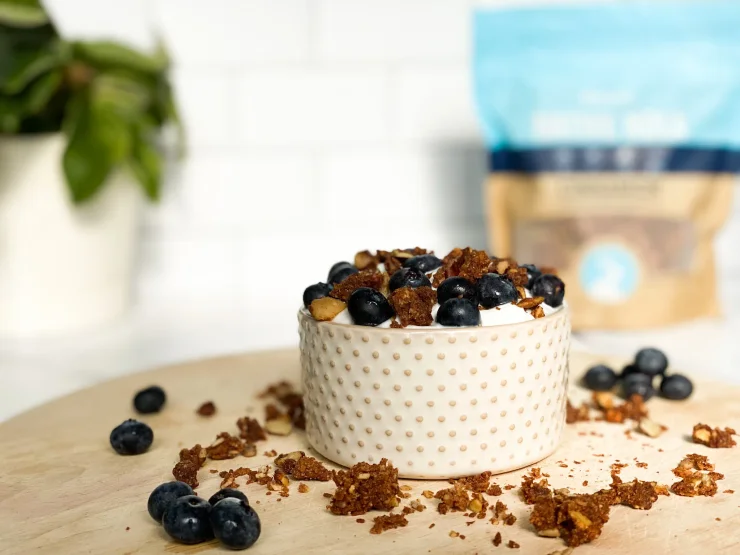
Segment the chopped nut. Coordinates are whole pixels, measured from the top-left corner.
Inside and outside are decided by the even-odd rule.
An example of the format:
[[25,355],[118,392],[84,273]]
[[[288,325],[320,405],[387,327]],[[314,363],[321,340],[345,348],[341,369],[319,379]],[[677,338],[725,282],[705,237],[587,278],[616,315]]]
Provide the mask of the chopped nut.
[[318,321],[329,321],[334,319],[341,312],[346,309],[346,303],[331,297],[324,297],[315,300],[309,305],[309,310],[314,319]]
[[449,533],[449,537],[455,538],[460,536],[460,535],[457,531],[451,530]]
[[434,493],[432,491],[428,490],[424,490],[421,495],[428,499],[432,499],[434,497]]
[[544,297],[535,297],[531,298],[524,298],[517,302],[516,305],[521,308],[528,309],[532,309],[540,305],[544,301]]
[[354,265],[360,270],[373,269],[377,268],[378,262],[379,264],[377,257],[372,255],[369,251],[365,250],[357,253],[354,259]]
[[273,435],[286,436],[292,432],[293,426],[292,422],[289,416],[285,415],[282,415],[277,418],[266,421],[264,427],[267,432]]
[[596,405],[599,409],[604,410],[610,409],[614,407],[614,397],[611,393],[603,391],[598,392],[594,392],[592,397]]
[[560,536],[560,531],[556,528],[546,528],[548,529],[543,529],[538,531],[538,535],[543,537],[556,538]]
[[658,424],[646,417],[644,417],[639,421],[638,428],[639,431],[652,438],[656,438],[660,436],[663,432],[662,426]]

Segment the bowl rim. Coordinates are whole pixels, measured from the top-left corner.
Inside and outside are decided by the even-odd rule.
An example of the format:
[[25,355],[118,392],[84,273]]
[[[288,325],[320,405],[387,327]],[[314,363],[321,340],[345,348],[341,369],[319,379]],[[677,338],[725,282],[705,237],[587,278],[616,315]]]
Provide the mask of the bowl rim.
[[396,328],[380,328],[376,326],[365,326],[354,324],[337,323],[333,321],[319,321],[314,319],[305,307],[301,307],[298,312],[299,319],[306,319],[313,322],[318,325],[322,324],[335,327],[341,329],[370,332],[396,333],[415,334],[413,335],[436,333],[449,335],[464,332],[480,331],[481,330],[514,329],[529,326],[533,323],[538,322],[549,322],[561,316],[565,316],[567,320],[570,315],[570,310],[566,301],[563,304],[550,314],[542,318],[507,324],[500,324],[489,326],[434,327]]

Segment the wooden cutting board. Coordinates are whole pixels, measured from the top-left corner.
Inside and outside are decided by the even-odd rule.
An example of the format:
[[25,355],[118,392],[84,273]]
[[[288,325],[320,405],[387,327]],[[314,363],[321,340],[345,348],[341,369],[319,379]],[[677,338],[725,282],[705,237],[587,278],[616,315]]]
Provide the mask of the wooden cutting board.
[[[172,543],[146,512],[147,496],[157,484],[172,479],[170,472],[180,447],[209,442],[221,431],[235,432],[236,417],[251,413],[262,419],[263,409],[255,394],[280,378],[299,382],[298,352],[291,350],[222,358],[178,365],[130,376],[81,391],[38,408],[0,425],[0,553],[106,554],[181,553],[217,552],[224,549],[214,542],[190,547]],[[740,553],[740,449],[711,449],[688,442],[687,436],[696,422],[740,428],[740,388],[698,381],[696,395],[686,403],[650,400],[651,417],[671,429],[657,440],[634,433],[631,440],[624,433],[628,426],[593,422],[567,426],[564,442],[555,455],[540,464],[555,487],[571,487],[574,492],[594,491],[609,484],[610,465],[618,460],[630,464],[621,472],[625,481],[634,477],[669,484],[675,480],[670,471],[686,453],[707,454],[725,476],[719,490],[734,489],[737,494],[719,493],[712,498],[661,497],[650,512],[615,506],[599,540],[576,549],[578,554]],[[544,554],[564,548],[562,540],[537,537],[528,523],[528,509],[518,498],[516,488],[499,497],[519,519],[514,526],[492,525],[485,519],[468,526],[462,513],[437,514],[436,501],[422,499],[428,510],[410,515],[408,527],[370,536],[373,514],[365,515],[366,523],[328,513],[323,493],[333,491],[331,483],[311,483],[307,494],[300,494],[292,483],[290,497],[266,496],[264,486],[241,486],[262,518],[263,536],[248,554],[312,553],[361,554],[472,553],[510,552],[504,544],[495,549],[491,542],[496,532],[520,544],[519,554]],[[162,413],[144,418],[153,428],[156,439],[150,452],[133,458],[116,455],[107,443],[111,428],[135,414],[130,406],[134,391],[152,384],[162,385],[168,393],[168,404]],[[200,495],[207,497],[219,489],[220,477],[207,471],[265,464],[273,459],[261,454],[271,449],[281,452],[307,448],[302,432],[284,438],[271,438],[260,444],[257,458],[210,462],[200,473]],[[571,376],[578,377],[588,365],[605,359],[574,353],[571,357]],[[444,488],[444,482],[403,481],[411,486],[413,500],[424,490]],[[219,412],[209,419],[195,415],[196,408],[206,400],[214,400]],[[520,484],[522,470],[497,477],[498,484]],[[573,386],[572,399],[586,398],[587,392]],[[637,468],[635,459],[648,464],[648,468]],[[453,529],[466,537],[449,537]]]

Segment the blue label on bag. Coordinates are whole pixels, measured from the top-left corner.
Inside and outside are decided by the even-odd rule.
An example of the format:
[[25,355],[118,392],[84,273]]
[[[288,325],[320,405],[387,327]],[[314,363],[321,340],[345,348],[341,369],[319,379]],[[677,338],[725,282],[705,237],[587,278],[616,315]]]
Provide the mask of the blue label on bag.
[[[536,170],[546,158],[548,171],[587,168],[630,166],[629,154],[647,160],[663,148],[670,162],[673,148],[682,148],[671,158],[674,162],[691,153],[696,164],[657,165],[657,171],[737,171],[740,146],[740,109],[736,108],[740,92],[740,2],[725,0],[632,2],[531,8],[478,10],[474,18],[474,89],[486,141],[492,152],[519,159],[528,158],[530,169]],[[587,146],[604,148],[592,152],[568,150]],[[651,148],[652,152],[623,150],[619,147]]]

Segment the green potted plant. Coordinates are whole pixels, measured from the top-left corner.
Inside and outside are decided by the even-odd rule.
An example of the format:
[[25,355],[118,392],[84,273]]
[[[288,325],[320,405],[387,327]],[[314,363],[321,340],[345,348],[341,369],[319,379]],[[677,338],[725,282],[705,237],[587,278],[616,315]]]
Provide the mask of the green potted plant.
[[162,48],[146,54],[118,43],[71,41],[60,36],[39,0],[0,0],[0,249],[0,334],[34,334],[92,326],[121,313],[129,304],[140,200],[144,197],[156,202],[160,195],[164,157],[162,130],[179,122],[168,73],[170,63]]

